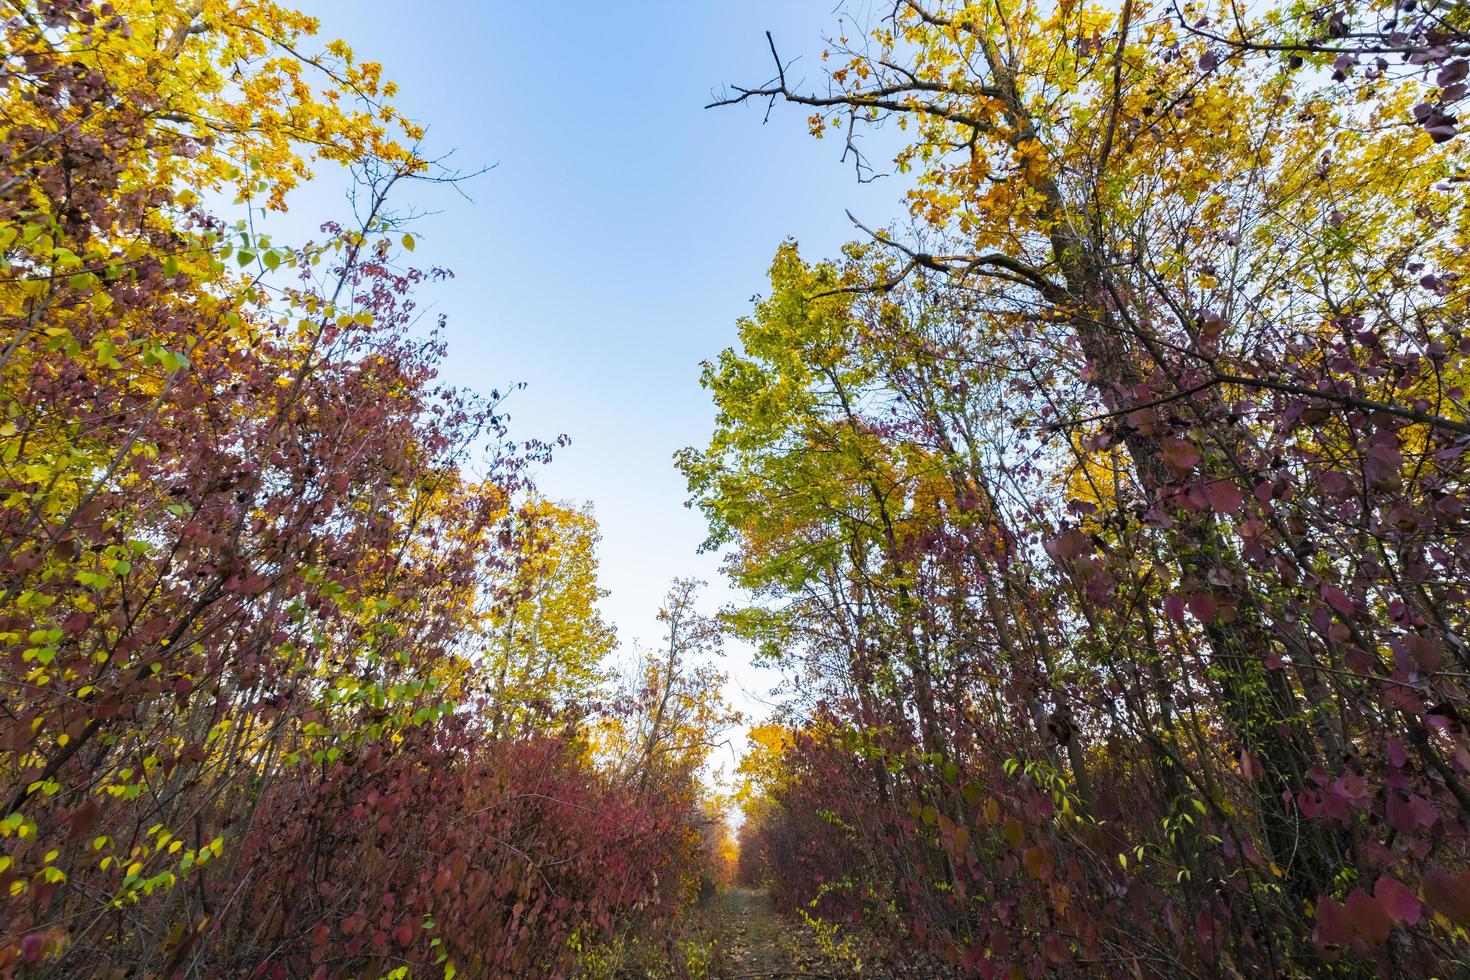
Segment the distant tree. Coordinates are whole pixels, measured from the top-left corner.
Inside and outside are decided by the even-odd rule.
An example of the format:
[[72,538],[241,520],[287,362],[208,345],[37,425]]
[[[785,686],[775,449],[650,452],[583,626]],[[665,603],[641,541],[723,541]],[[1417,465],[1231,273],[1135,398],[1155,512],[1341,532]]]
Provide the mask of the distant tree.
[[603,619],[595,603],[607,594],[597,584],[596,546],[599,535],[590,511],[571,508],[535,498],[512,510],[498,528],[500,544],[510,553],[498,575],[492,570],[483,583],[485,608],[481,621],[485,646],[485,669],[494,680],[492,732],[523,735],[529,727],[555,718],[559,710],[586,700],[607,679],[603,661],[614,649],[616,633]]

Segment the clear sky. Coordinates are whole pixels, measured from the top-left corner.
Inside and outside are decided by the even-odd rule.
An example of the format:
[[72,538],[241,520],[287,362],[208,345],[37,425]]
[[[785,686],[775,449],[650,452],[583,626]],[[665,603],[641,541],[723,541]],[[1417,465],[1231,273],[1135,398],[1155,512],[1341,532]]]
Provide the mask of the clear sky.
[[[801,110],[779,106],[763,127],[763,106],[704,110],[713,90],[727,82],[761,83],[773,73],[763,31],[772,30],[785,59],[804,54],[788,77],[818,83],[821,37],[835,25],[832,0],[565,0],[559,4],[462,0],[301,0],[301,6],[320,17],[324,36],[340,36],[402,86],[399,107],[429,128],[429,149],[448,151],[462,170],[497,164],[466,188],[473,204],[444,189],[415,189],[401,203],[438,211],[417,224],[415,262],[452,267],[458,278],[424,292],[449,319],[447,382],[481,388],[527,382],[510,403],[513,436],[569,435],[573,443],[538,478],[543,491],[556,498],[592,502],[602,528],[603,608],[624,641],[657,641],[656,608],[675,575],[708,579],[710,610],[731,597],[719,577],[717,559],[695,553],[705,534],[701,515],[684,507],[685,487],[670,458],[678,448],[707,439],[713,413],[698,380],[700,362],[735,342],[737,318],[748,311],[779,241],[794,236],[811,258],[830,255],[854,233],[843,212],[848,207],[872,227],[897,214],[899,191],[889,179],[861,186],[841,158],[841,140],[809,137]],[[730,693],[742,708],[757,715],[772,680],[748,667],[741,650],[731,649],[726,666],[737,681]],[[292,211],[341,208],[315,188]]]

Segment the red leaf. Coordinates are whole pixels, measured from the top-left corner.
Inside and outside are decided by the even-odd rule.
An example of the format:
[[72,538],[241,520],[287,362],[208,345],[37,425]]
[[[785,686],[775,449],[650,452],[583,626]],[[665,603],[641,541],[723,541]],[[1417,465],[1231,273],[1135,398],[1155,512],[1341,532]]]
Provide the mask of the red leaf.
[[101,809],[95,799],[89,799],[73,811],[69,819],[68,839],[75,840],[84,837],[97,821]]
[[40,960],[43,950],[43,940],[39,934],[33,933],[22,938],[20,944],[21,955],[28,964],[34,965]]
[[1210,624],[1216,617],[1217,605],[1213,597],[1205,593],[1197,593],[1189,598],[1188,605],[1189,610],[1201,623]]
[[1141,434],[1150,435],[1156,431],[1157,414],[1152,410],[1146,409],[1138,409],[1128,414],[1127,419],[1128,425],[1138,430]]
[[1216,928],[1216,922],[1211,912],[1207,909],[1200,912],[1194,924],[1194,933],[1196,941],[1201,948],[1207,950],[1213,946]]
[[1185,603],[1183,597],[1176,595],[1171,595],[1165,598],[1163,606],[1166,616],[1175,623],[1182,625],[1184,621],[1184,615]]
[[1385,803],[1385,813],[1389,824],[1397,833],[1408,834],[1415,830],[1416,822],[1413,812],[1409,805],[1395,792],[1389,791]]
[[1455,875],[1441,869],[1431,869],[1422,875],[1421,882],[1425,902],[1432,909],[1458,925],[1470,926],[1470,871]]
[[1238,511],[1244,503],[1244,498],[1241,492],[1233,483],[1226,481],[1217,481],[1209,484],[1208,493],[1211,508],[1216,512],[1222,514],[1229,514]]
[[1431,673],[1439,669],[1442,663],[1442,656],[1437,646],[1430,640],[1417,634],[1408,634],[1403,639],[1403,645],[1405,649],[1422,671],[1426,673]]
[[1316,925],[1313,932],[1313,940],[1319,949],[1331,956],[1351,942],[1353,931],[1345,907],[1331,898],[1323,897],[1318,903],[1316,911]]
[[1172,468],[1181,472],[1188,472],[1193,470],[1201,460],[1201,455],[1198,449],[1191,443],[1185,440],[1169,436],[1161,441],[1161,454],[1165,462]]
[[1047,542],[1045,548],[1052,556],[1060,561],[1075,559],[1092,550],[1087,536],[1080,531],[1070,530]]
[[1372,896],[1360,888],[1353,890],[1348,896],[1346,903],[1347,913],[1355,931],[1364,939],[1373,945],[1380,945],[1387,941],[1392,929],[1389,916],[1381,904]]
[[1416,794],[1411,794],[1408,803],[1415,820],[1418,824],[1426,828],[1431,828],[1438,822],[1439,816],[1432,806],[1422,797]]
[[1320,590],[1321,597],[1337,612],[1345,618],[1351,617],[1354,611],[1354,606],[1352,601],[1342,589],[1332,585],[1323,585]]
[[1390,875],[1384,875],[1378,879],[1374,889],[1374,896],[1392,920],[1406,926],[1412,926],[1418,922],[1422,913],[1421,903],[1409,888]]

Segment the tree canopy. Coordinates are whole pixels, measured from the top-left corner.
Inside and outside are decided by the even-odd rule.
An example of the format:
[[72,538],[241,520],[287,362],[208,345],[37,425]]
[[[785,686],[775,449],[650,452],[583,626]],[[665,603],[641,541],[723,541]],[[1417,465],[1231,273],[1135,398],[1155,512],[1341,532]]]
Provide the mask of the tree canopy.
[[1451,973],[1464,964],[1466,861],[1466,498],[1464,145],[1453,113],[1465,94],[1465,11],[1382,3],[1283,7],[895,2],[860,25],[845,14],[822,56],[826,87],[796,88],[773,40],[774,78],[721,99],[804,106],[813,135],[840,134],[862,177],[879,165],[864,154],[864,130],[894,125],[904,134],[893,168],[912,175],[907,224],[869,230],[833,261],[811,261],[786,242],[772,265],[770,294],[702,377],[719,412],[710,445],[679,456],[693,496],[756,602],[732,621],[807,681],[789,707],[788,773],[755,809],[745,837],[766,856],[746,870],[785,900],[887,934],[892,949],[923,948],[969,975],[1069,973],[1188,975]]
[[[696,579],[677,577],[658,611],[659,642],[624,646],[606,615],[595,509],[540,490],[537,475],[567,443],[511,431],[503,392],[444,384],[449,325],[421,305],[452,273],[419,264],[407,194],[466,179],[431,151],[380,65],[320,36],[314,17],[267,0],[11,0],[0,32],[0,977],[708,977],[737,973],[740,960],[702,933],[710,895],[738,879],[763,890],[840,968],[887,976],[1039,977],[1456,976],[1470,970],[1470,419],[1466,406],[1468,7],[1424,0],[1325,0],[1321,4],[903,0],[840,7],[813,83],[769,34],[770,80],[728,89],[714,105],[794,106],[864,182],[898,172],[903,219],[881,227],[852,215],[850,243],[829,255],[779,242],[764,291],[698,376],[714,408],[711,432],[674,458],[739,598],[714,612]],[[731,693],[731,660],[749,654],[788,678],[769,717],[748,720]],[[298,241],[280,235],[305,183],[345,180],[348,204]],[[722,786],[718,761],[747,720],[744,757]]]

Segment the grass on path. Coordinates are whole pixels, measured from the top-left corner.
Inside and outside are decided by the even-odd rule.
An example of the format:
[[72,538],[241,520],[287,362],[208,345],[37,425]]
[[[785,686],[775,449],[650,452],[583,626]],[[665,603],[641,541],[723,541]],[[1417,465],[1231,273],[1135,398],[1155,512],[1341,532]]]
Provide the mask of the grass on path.
[[836,980],[870,976],[866,971],[859,972],[850,964],[841,964],[822,954],[812,931],[801,924],[785,920],[776,914],[767,895],[762,891],[736,886],[717,893],[707,910],[707,925],[712,956],[708,976],[720,980],[771,980],[788,977],[828,978]]

